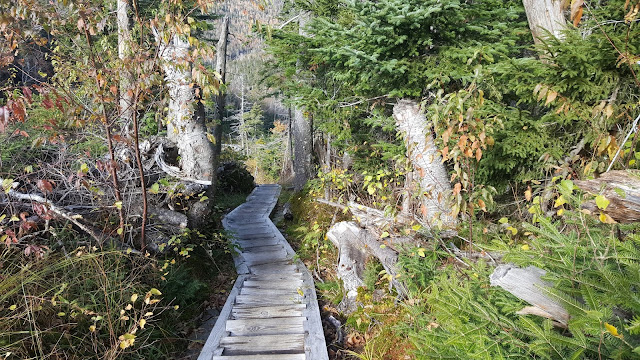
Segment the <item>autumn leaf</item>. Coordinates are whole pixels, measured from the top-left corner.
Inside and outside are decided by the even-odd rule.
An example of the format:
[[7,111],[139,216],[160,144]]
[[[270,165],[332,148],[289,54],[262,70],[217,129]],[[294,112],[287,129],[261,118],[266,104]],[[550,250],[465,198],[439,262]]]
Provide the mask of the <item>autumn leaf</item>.
[[606,210],[606,209],[610,203],[610,201],[603,195],[597,195],[595,199],[596,204],[598,208],[602,210]]
[[571,15],[570,17],[572,21],[574,26],[576,27],[580,24],[581,18],[583,14],[583,8],[584,0],[572,0],[571,3]]
[[529,186],[527,190],[526,190],[524,194],[525,198],[527,201],[531,201],[532,195],[532,190],[530,186]]
[[622,335],[618,333],[618,331],[616,327],[610,324],[605,322],[604,327],[605,325],[605,329],[612,335],[620,338],[622,337]]
[[50,193],[53,191],[53,187],[51,183],[49,181],[41,179],[42,180],[38,180],[36,184],[39,189],[44,193]]

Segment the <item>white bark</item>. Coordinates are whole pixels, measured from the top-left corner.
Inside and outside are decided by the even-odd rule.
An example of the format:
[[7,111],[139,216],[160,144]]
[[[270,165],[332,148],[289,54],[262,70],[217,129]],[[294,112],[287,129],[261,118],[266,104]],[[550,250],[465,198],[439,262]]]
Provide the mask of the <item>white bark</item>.
[[448,176],[440,155],[435,145],[428,121],[416,102],[409,100],[399,100],[392,110],[398,129],[402,134],[407,148],[407,155],[414,169],[414,179],[418,180],[422,220],[429,227],[455,228],[457,224],[457,219],[451,216],[451,210],[448,203],[451,192],[451,187]]
[[191,61],[189,57],[189,42],[176,35],[171,35],[167,42],[156,30],[156,40],[161,44],[159,53],[162,59],[162,67],[165,73],[165,78],[170,95],[167,118],[167,138],[176,144],[180,158],[180,166],[184,174],[190,178],[211,181],[215,170],[213,166],[214,154],[213,144],[208,140],[203,120],[195,115],[195,88],[191,74]]
[[395,286],[399,293],[406,294],[406,290],[402,284],[395,280],[398,273],[397,267],[398,253],[388,246],[382,247],[378,237],[371,232],[360,227],[355,222],[339,222],[333,226],[327,233],[327,238],[339,249],[339,261],[337,269],[338,276],[343,282],[343,287],[347,294],[339,306],[340,310],[347,313],[355,310],[357,293],[358,287],[364,286],[363,275],[365,264],[368,257],[372,256],[378,259],[392,279],[392,285]]
[[563,38],[562,32],[566,27],[566,20],[563,13],[561,0],[523,0],[523,3],[528,21],[535,43],[538,44],[548,36],[547,32],[554,37],[561,39]]
[[[293,163],[295,175],[294,180],[294,187],[296,191],[300,191],[311,177],[312,171],[312,151],[313,147],[312,128],[310,118],[305,115],[305,110],[298,106],[294,109],[294,113],[292,126],[294,142],[294,156]],[[309,13],[302,13],[299,18],[299,34],[303,36],[308,36],[304,29],[310,18]]]
[[119,58],[123,63],[123,68],[120,75],[120,85],[119,89],[120,95],[119,102],[121,123],[127,133],[131,132],[128,130],[131,125],[134,110],[133,106],[134,100],[134,95],[131,88],[134,81],[130,71],[127,67],[127,62],[131,56],[131,45],[132,39],[130,30],[129,17],[130,7],[129,0],[117,0],[117,15],[118,37],[118,52]]

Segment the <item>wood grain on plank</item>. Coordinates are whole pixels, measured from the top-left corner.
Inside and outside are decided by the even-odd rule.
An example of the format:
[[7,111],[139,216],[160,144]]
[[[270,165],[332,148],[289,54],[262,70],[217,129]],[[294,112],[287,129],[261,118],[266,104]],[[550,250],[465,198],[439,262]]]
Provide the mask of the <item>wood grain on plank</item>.
[[247,318],[268,318],[291,317],[298,317],[302,316],[303,311],[306,307],[306,304],[292,304],[290,305],[255,306],[239,305],[234,306],[231,313],[232,318],[236,319]]
[[304,334],[304,324],[305,318],[301,317],[295,317],[291,318],[280,318],[258,319],[247,319],[227,320],[226,325],[226,329],[230,334],[232,336],[244,336],[267,335],[292,334]]
[[271,352],[276,351],[287,353],[304,351],[304,334],[288,334],[286,335],[274,335],[252,336],[235,336],[223,338],[220,343],[225,349],[225,353],[235,352],[236,353],[242,351],[249,353]]

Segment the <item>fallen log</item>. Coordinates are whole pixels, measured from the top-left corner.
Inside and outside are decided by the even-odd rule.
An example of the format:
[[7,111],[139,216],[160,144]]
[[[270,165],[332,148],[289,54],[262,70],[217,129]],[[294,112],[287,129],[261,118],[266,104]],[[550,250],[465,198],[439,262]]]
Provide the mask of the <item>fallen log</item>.
[[542,280],[541,277],[546,274],[545,270],[532,266],[523,269],[511,264],[499,265],[490,276],[490,282],[491,286],[498,286],[520,299],[527,302],[532,305],[524,308],[516,313],[521,315],[530,314],[544,317],[553,320],[554,325],[563,328],[567,328],[568,321],[570,317],[566,309],[559,303],[549,296],[549,289],[554,285],[547,281]]
[[337,269],[338,276],[343,282],[343,286],[347,294],[338,308],[345,313],[353,312],[356,307],[357,288],[364,286],[363,276],[365,264],[368,258],[372,256],[378,259],[391,278],[391,285],[395,287],[401,295],[406,295],[406,290],[402,284],[396,280],[398,272],[397,265],[398,253],[390,247],[385,245],[378,241],[379,237],[368,230],[360,227],[354,222],[338,222],[328,231],[327,238],[339,249],[339,261]]
[[600,210],[593,201],[587,202],[581,206],[596,213],[600,211],[606,214],[619,223],[630,223],[640,221],[640,171],[630,170],[617,170],[604,173],[599,177],[591,180],[577,180],[573,183],[584,191],[596,195],[602,195],[610,202],[605,210]]

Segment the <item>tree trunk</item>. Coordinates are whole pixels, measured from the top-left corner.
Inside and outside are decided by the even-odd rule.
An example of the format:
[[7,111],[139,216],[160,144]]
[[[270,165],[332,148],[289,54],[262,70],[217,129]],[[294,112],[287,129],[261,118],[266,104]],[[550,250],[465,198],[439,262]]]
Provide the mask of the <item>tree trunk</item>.
[[295,108],[293,121],[294,157],[293,161],[295,174],[294,183],[295,192],[303,189],[307,181],[311,178],[312,156],[312,148],[313,146],[311,125],[309,120],[304,114],[303,110],[299,108]]
[[398,253],[389,247],[381,247],[382,244],[378,241],[378,237],[367,230],[360,227],[355,222],[339,222],[333,226],[327,233],[327,238],[339,249],[339,262],[337,268],[338,277],[343,281],[343,286],[347,294],[339,306],[340,310],[346,313],[353,312],[356,308],[357,288],[364,286],[363,274],[366,261],[368,257],[372,256],[378,259],[386,271],[391,277],[393,286],[402,294],[406,292],[402,284],[395,280],[398,273],[397,267]]
[[[222,23],[220,35],[216,48],[216,71],[221,77],[221,83],[225,83],[226,79],[226,65],[227,49],[229,26],[229,17],[225,16]],[[222,137],[222,124],[224,116],[225,100],[225,95],[220,91],[216,97],[216,105],[214,118],[215,122],[213,131],[215,142],[215,156],[216,164],[221,153]]]
[[[298,106],[294,109],[293,124],[294,152],[294,172],[295,170],[294,187],[295,191],[299,191],[303,189],[307,181],[311,178],[312,168],[312,157],[313,143],[311,122],[308,116],[306,116],[303,108]],[[304,29],[309,20],[309,14],[301,14],[299,20],[299,34],[302,36],[308,36]],[[300,72],[300,61],[298,61],[298,72]]]
[[123,67],[120,72],[119,100],[120,116],[120,122],[122,127],[127,135],[131,132],[130,129],[132,119],[133,107],[133,92],[132,87],[134,80],[130,70],[126,66],[131,56],[132,48],[131,50],[132,39],[130,30],[129,15],[130,9],[129,0],[117,0],[117,15],[118,37],[118,51],[119,59],[123,62]]
[[563,13],[561,0],[523,0],[523,3],[528,21],[535,43],[538,44],[542,41],[549,35],[562,39],[563,37],[562,32],[566,27],[566,20]]
[[204,119],[196,114],[195,107],[196,98],[191,73],[191,68],[189,61],[189,43],[175,34],[166,44],[161,35],[156,32],[156,38],[160,43],[160,55],[170,97],[167,118],[167,138],[176,144],[180,158],[180,166],[184,174],[191,178],[203,180],[211,180],[214,170],[213,166],[214,152],[212,143],[207,139]]
[[399,100],[392,110],[398,129],[403,135],[407,149],[407,155],[414,169],[414,175],[419,184],[422,221],[429,227],[438,226],[449,229],[455,228],[457,224],[457,219],[451,216],[451,210],[447,203],[451,192],[451,187],[448,175],[434,142],[427,119],[421,112],[417,103],[410,100]]
[[292,125],[292,111],[289,107],[289,118],[287,132],[286,143],[284,152],[283,157],[283,165],[281,173],[281,179],[285,181],[291,178],[294,172],[293,169],[293,161],[292,156],[293,148]]

